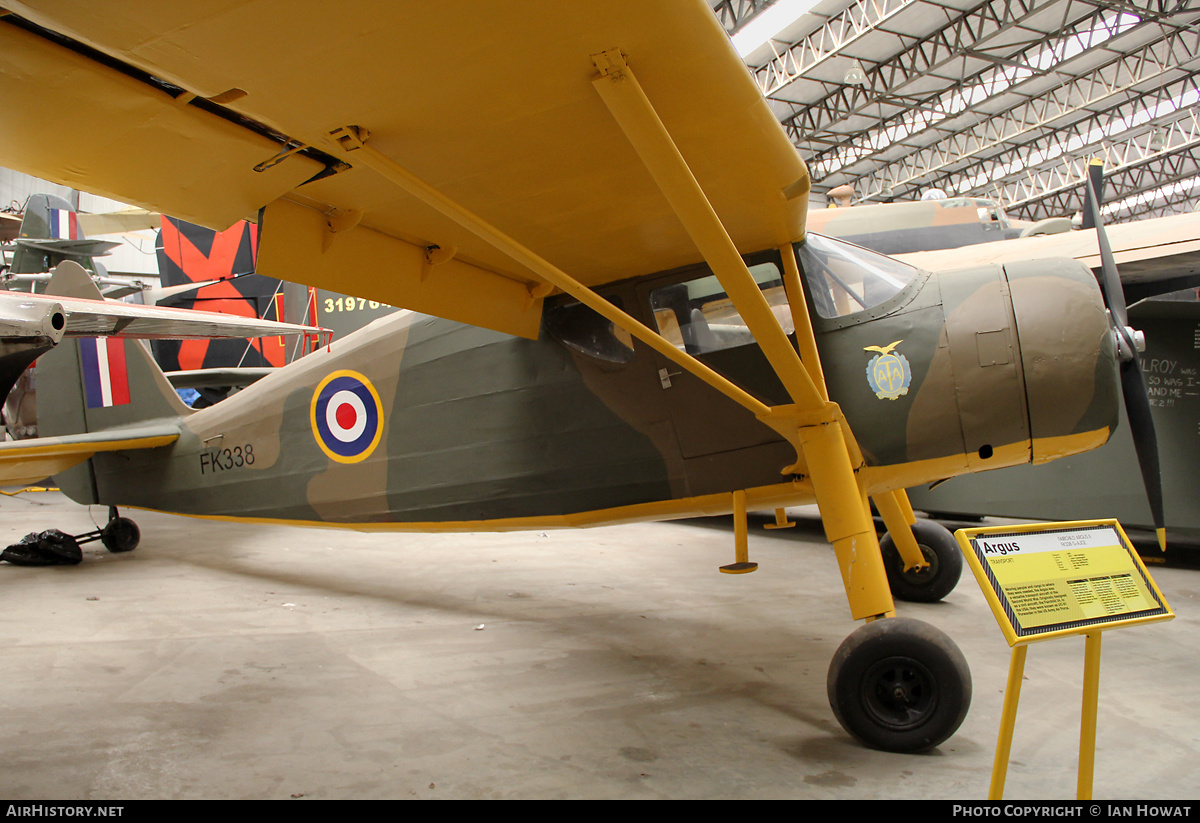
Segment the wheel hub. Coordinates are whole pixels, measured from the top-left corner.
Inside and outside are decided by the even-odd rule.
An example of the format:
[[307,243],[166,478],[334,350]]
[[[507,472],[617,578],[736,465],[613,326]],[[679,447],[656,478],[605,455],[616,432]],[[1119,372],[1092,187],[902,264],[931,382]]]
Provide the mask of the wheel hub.
[[863,705],[871,716],[882,725],[897,730],[915,728],[925,722],[936,706],[937,699],[935,681],[928,669],[916,660],[905,657],[892,657],[878,661],[863,680]]
[[904,560],[899,558],[899,569],[907,580],[917,585],[924,585],[929,583],[937,577],[940,562],[936,553],[921,543],[919,547],[927,565],[925,567],[904,571]]

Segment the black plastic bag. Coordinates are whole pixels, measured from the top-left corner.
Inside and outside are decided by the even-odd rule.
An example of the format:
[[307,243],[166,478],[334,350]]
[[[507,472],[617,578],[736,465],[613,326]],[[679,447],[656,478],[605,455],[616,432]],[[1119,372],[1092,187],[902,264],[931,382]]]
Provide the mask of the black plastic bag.
[[18,543],[9,546],[0,553],[0,561],[6,561],[15,565],[31,566],[72,565],[82,563],[82,552],[75,538],[56,529],[52,529],[39,533],[29,533]]

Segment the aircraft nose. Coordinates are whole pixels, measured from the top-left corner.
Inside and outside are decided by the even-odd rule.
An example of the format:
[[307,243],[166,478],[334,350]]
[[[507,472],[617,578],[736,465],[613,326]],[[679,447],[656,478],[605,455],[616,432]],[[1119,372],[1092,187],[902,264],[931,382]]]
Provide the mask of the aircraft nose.
[[1095,447],[1105,442],[1116,426],[1118,418],[1119,388],[1116,343],[1095,275],[1081,263],[1068,259],[1048,259],[1005,264],[1004,268],[1011,297],[1024,377],[1034,463],[1042,462]]
[[50,345],[57,345],[64,335],[66,322],[64,309],[61,303],[40,298],[31,297],[10,303],[0,314],[0,336],[22,339],[40,337],[49,341]]

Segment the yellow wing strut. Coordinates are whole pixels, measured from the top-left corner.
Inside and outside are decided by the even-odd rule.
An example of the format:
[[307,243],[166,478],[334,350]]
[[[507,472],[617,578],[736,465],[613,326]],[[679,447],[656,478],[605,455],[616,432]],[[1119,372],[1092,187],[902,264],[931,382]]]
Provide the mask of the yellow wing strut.
[[745,321],[795,403],[805,409],[818,408],[824,403],[813,382],[721,222],[619,51],[608,51],[592,57],[602,74],[593,84],[665,196]]
[[610,50],[592,57],[601,74],[593,84],[734,304],[795,403],[791,406],[775,407],[759,418],[785,436],[802,455],[812,480],[827,538],[835,547],[853,617],[857,619],[894,614],[894,608],[865,495],[857,479],[851,456],[851,438],[837,405],[827,400],[787,337],[748,268],[619,50]]

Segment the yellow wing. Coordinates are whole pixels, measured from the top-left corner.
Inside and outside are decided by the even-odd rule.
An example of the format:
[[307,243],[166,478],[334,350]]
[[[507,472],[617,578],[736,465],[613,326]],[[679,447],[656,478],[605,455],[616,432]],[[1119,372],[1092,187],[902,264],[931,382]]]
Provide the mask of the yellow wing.
[[527,336],[538,333],[539,280],[529,269],[364,166],[328,137],[333,130],[352,125],[368,131],[372,148],[584,284],[591,286],[697,261],[700,256],[593,87],[594,55],[617,48],[623,54],[738,248],[744,253],[801,239],[808,193],[805,167],[704,0],[544,0],[540,2],[360,3],[333,6],[317,0],[199,1],[181,3],[134,0],[115,5],[79,0],[36,0],[5,4],[14,14],[0,19],[0,98],[5,100],[6,137],[0,164],[219,228],[264,208],[261,272]]

